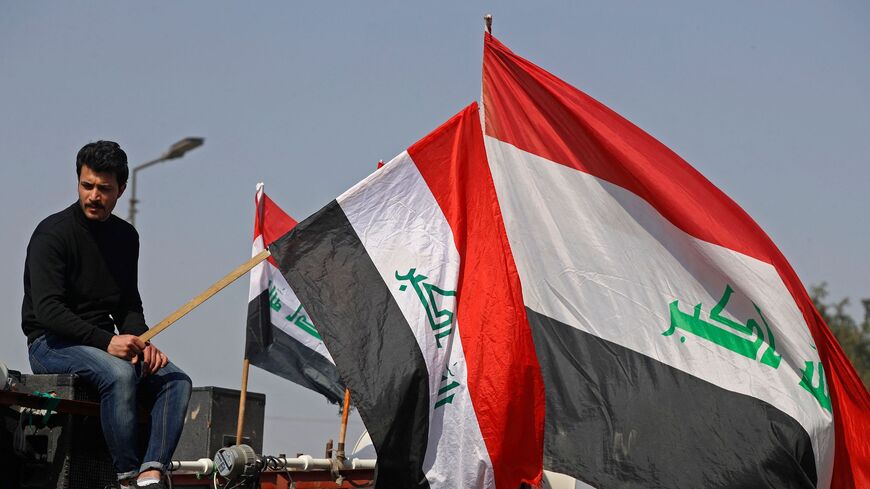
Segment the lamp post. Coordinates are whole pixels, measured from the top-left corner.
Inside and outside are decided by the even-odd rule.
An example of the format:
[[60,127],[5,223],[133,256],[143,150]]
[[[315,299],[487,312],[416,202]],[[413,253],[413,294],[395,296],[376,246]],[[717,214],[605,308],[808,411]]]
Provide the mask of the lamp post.
[[136,196],[136,176],[139,171],[154,165],[168,160],[180,158],[189,151],[203,145],[205,139],[194,137],[187,137],[175,143],[162,155],[158,158],[138,165],[133,167],[130,179],[131,192],[128,221],[135,226],[136,205],[139,201]]

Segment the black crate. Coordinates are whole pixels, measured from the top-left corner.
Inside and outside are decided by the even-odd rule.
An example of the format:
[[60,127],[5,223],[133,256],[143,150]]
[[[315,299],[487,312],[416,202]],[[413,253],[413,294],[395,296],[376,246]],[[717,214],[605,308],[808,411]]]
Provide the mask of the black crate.
[[[185,424],[181,439],[173,456],[173,460],[197,460],[201,458],[213,458],[216,452],[221,448],[235,444],[237,425],[240,391],[217,387],[194,387],[185,420]],[[243,443],[252,447],[256,453],[262,453],[262,439],[266,398],[265,394],[248,392],[247,396],[243,437]]]
[[15,390],[19,392],[32,393],[38,392],[53,394],[62,399],[83,400],[88,401],[99,402],[100,397],[96,389],[74,374],[22,374]]
[[[42,416],[31,415],[26,412],[21,414],[21,421],[16,432],[15,446],[20,460],[19,483],[21,488],[92,489],[116,482],[116,475],[109,452],[105,444],[98,416],[77,416],[55,413],[45,423]],[[21,381],[16,387],[16,391],[30,393],[52,393],[61,399],[84,400],[98,402],[99,398],[95,389],[74,375],[65,374],[31,375],[21,375]]]

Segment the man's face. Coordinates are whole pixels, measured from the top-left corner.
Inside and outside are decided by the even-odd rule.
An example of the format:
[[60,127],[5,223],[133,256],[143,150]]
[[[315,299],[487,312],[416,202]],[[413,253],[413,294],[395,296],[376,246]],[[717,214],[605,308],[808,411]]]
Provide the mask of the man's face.
[[91,220],[102,221],[108,219],[118,200],[126,186],[119,186],[115,174],[108,172],[96,172],[86,165],[82,165],[78,181],[79,203],[86,217]]

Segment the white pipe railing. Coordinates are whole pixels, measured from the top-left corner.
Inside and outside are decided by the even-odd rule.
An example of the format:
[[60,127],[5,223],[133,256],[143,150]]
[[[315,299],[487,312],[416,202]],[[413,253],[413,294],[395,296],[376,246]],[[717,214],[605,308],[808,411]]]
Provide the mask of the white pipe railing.
[[192,473],[203,475],[211,475],[214,469],[214,463],[212,459],[202,458],[195,461],[176,461],[178,460],[171,461],[169,470],[173,472]]
[[355,458],[349,461],[352,469],[375,469],[376,464],[377,460],[375,459],[361,459]]
[[[299,471],[332,470],[332,459],[324,458],[315,458],[309,455],[302,455],[298,457],[271,458],[279,467],[269,467],[265,469],[266,472],[292,470]],[[210,459],[202,458],[196,461],[171,461],[169,470],[176,473],[192,473],[200,475],[211,475],[214,471],[214,462]],[[376,459],[355,459],[345,460],[343,464],[343,469],[375,469]]]

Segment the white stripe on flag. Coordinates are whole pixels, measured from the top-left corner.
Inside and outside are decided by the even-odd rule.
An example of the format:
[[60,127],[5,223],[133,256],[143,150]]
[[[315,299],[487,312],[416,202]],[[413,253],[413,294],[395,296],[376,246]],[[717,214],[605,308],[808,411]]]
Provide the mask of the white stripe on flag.
[[[260,263],[251,270],[251,280],[249,290],[249,302],[255,299],[264,291],[269,290],[269,310],[271,324],[286,333],[291,337],[325,358],[334,365],[334,361],[322,340],[312,332],[315,328],[296,295],[287,283],[285,277],[267,260]],[[258,253],[264,249],[262,236],[256,236],[252,248],[252,256]]]
[[429,372],[429,442],[423,464],[423,470],[432,487],[494,487],[492,467],[466,385],[465,359],[458,330],[460,326],[454,321],[452,334],[438,339],[426,313],[425,302],[432,310],[455,311],[455,297],[442,294],[425,295],[425,300],[418,295],[421,286],[412,284],[411,276],[425,275],[425,282],[446,291],[456,291],[461,257],[455,247],[451,229],[435,199],[407,152],[403,152],[378,171],[343,194],[337,200],[409,324],[421,350]]

